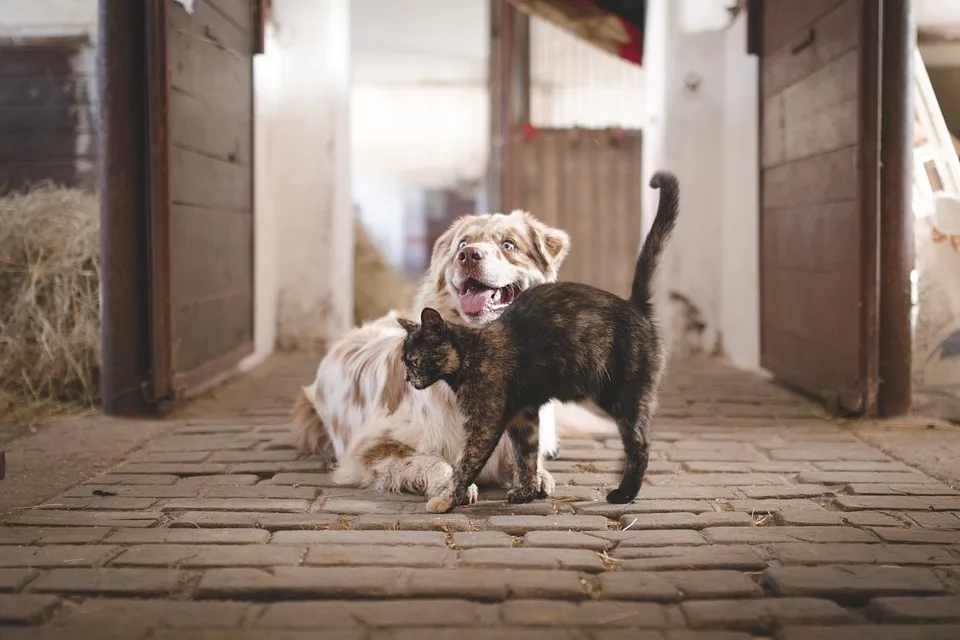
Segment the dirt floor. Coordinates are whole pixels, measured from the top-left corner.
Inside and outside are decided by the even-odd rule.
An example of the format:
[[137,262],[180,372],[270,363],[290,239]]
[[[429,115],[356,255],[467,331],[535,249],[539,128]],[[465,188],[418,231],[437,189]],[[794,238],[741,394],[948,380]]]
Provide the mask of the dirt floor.
[[616,439],[578,439],[562,442],[560,458],[550,464],[559,486],[552,499],[519,506],[503,503],[503,490],[484,490],[480,503],[442,517],[425,513],[423,498],[334,486],[323,466],[291,449],[285,415],[298,385],[310,381],[316,361],[285,355],[190,405],[166,421],[143,423],[89,418],[6,435],[7,477],[0,485],[0,638],[192,639],[271,638],[530,640],[540,638],[718,640],[774,637],[790,640],[960,639],[960,428],[922,420],[840,424],[822,417],[818,409],[765,380],[712,361],[675,364],[664,386],[649,477],[639,498],[628,506],[603,502],[604,487],[616,482],[622,452]]

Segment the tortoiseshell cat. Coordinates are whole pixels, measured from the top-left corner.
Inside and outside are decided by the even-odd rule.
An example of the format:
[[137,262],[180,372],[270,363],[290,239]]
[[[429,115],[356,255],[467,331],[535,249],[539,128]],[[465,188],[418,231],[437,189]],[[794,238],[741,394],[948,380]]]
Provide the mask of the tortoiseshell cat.
[[537,485],[538,409],[549,400],[572,401],[592,400],[616,421],[627,457],[620,486],[607,494],[608,503],[630,503],[639,492],[648,463],[649,430],[665,365],[660,333],[654,318],[651,283],[663,248],[674,227],[678,213],[679,185],[675,175],[661,170],[652,177],[650,186],[661,190],[657,215],[637,260],[630,300],[587,285],[563,282],[543,284],[525,291],[497,320],[479,328],[445,323],[436,309],[424,308],[420,324],[400,318],[399,322],[408,332],[402,351],[409,383],[422,390],[443,379],[454,391],[465,420],[466,441],[448,489],[428,502],[427,510],[441,513],[468,502],[467,492],[506,429],[516,459],[517,481],[507,495],[508,502],[524,503],[548,493]]

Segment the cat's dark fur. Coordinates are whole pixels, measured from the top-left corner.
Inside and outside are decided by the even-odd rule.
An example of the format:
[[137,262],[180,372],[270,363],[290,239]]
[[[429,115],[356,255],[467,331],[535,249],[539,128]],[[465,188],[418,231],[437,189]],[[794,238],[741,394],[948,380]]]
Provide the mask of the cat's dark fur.
[[624,445],[626,461],[620,485],[606,495],[609,503],[628,503],[638,494],[648,464],[649,432],[665,362],[660,333],[654,318],[651,283],[662,249],[674,227],[678,213],[679,186],[675,175],[658,171],[649,184],[661,190],[658,212],[638,259],[629,301],[586,284],[552,283],[536,286],[523,293],[497,320],[479,328],[446,323],[434,309],[423,309],[420,324],[400,318],[399,323],[409,332],[402,350],[409,383],[421,390],[443,379],[457,394],[458,405],[465,418],[466,441],[448,491],[427,503],[430,511],[445,511],[467,502],[467,492],[506,429],[516,459],[517,481],[507,497],[510,502],[527,502],[542,494],[537,475],[538,408],[549,400],[574,401],[592,400],[615,420]]

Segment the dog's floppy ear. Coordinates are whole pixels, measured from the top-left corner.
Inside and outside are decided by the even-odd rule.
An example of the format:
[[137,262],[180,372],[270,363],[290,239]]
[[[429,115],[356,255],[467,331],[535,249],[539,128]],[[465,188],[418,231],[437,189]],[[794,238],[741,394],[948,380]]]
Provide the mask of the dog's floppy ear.
[[404,318],[398,317],[397,320],[399,325],[405,329],[409,334],[416,330],[420,325],[413,321]]
[[561,265],[569,253],[571,242],[570,237],[565,231],[546,225],[538,220],[531,214],[527,212],[522,212],[522,216],[530,231],[531,236],[537,250],[544,260],[548,271],[555,277]]
[[445,329],[445,324],[440,314],[434,308],[426,307],[422,310],[421,317],[421,325],[427,330],[436,333],[442,333]]

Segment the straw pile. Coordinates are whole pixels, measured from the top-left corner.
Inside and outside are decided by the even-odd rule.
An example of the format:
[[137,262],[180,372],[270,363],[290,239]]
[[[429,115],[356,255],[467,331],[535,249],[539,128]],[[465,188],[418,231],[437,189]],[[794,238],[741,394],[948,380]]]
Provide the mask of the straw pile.
[[2,423],[31,422],[67,411],[95,406],[99,396],[98,381],[100,336],[99,307],[100,258],[98,198],[79,190],[40,185],[27,192],[0,198],[0,361],[0,414]]
[[411,304],[414,292],[414,285],[399,274],[384,258],[367,233],[365,228],[359,218],[355,218],[355,248],[354,323],[359,324],[379,318],[392,309],[405,312]]

